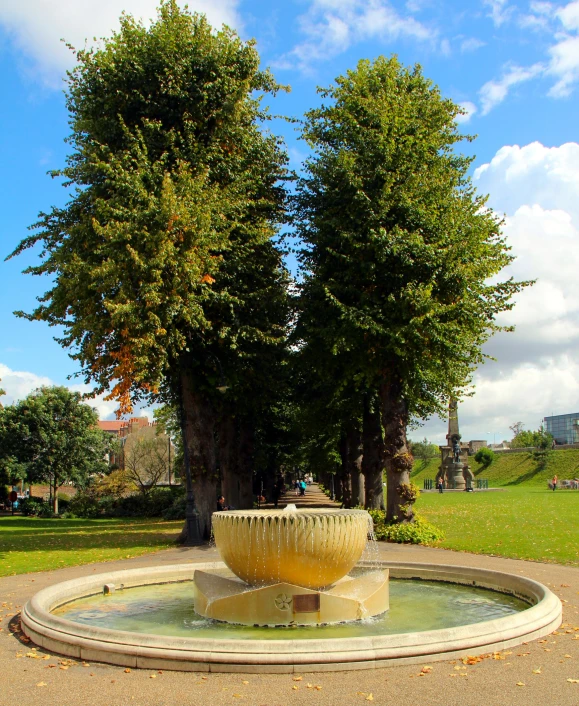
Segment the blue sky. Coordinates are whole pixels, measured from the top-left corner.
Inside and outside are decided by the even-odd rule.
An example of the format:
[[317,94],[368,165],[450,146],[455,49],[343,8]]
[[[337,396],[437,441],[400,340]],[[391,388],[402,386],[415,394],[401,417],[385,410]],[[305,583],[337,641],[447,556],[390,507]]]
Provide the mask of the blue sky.
[[[216,26],[225,21],[246,38],[255,37],[264,65],[271,67],[280,82],[291,84],[292,93],[278,97],[273,106],[275,112],[298,116],[317,103],[316,87],[326,85],[361,59],[396,53],[404,64],[419,63],[444,94],[467,108],[463,131],[479,135],[474,144],[463,144],[464,152],[476,155],[472,176],[479,190],[490,194],[490,205],[506,217],[505,234],[518,258],[508,272],[519,278],[538,278],[537,286],[521,295],[514,310],[503,319],[518,326],[514,334],[496,336],[486,349],[499,359],[482,367],[476,377],[475,394],[459,407],[463,438],[509,438],[509,425],[519,420],[536,429],[544,415],[579,411],[579,120],[579,2],[510,2],[506,0],[472,0],[465,2],[433,0],[303,0],[292,2],[204,0],[189,3],[190,8],[205,12]],[[0,114],[0,251],[4,258],[24,236],[40,211],[66,202],[67,191],[45,173],[64,164],[68,130],[62,79],[73,58],[59,40],[63,37],[78,47],[88,38],[109,34],[123,9],[146,20],[155,14],[154,0],[22,0],[0,5],[0,70],[3,81],[3,108]],[[20,273],[26,265],[36,262],[38,252],[30,252],[12,261],[0,263],[0,373],[9,403],[44,383],[81,385],[81,380],[66,381],[77,366],[51,337],[55,332],[42,323],[31,323],[12,316],[15,309],[30,310],[48,283]],[[296,168],[307,152],[290,124],[276,123],[274,127],[284,136]],[[438,442],[444,438],[445,424],[432,419],[414,437],[426,435]],[[115,404],[95,401],[103,417],[112,415]]]

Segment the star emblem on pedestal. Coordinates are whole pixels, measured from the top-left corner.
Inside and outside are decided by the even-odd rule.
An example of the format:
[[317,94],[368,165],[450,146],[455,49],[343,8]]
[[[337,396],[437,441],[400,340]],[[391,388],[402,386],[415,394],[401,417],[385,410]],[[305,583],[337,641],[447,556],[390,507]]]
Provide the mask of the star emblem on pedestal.
[[287,610],[291,607],[292,597],[284,593],[281,593],[276,597],[274,601],[277,608],[281,610]]

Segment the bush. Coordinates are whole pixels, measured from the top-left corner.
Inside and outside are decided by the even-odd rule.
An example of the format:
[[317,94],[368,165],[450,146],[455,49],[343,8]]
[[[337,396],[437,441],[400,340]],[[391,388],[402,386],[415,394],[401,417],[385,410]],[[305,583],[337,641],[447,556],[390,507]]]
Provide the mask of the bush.
[[368,510],[374,522],[374,532],[377,539],[387,541],[399,543],[410,543],[430,545],[444,539],[444,533],[433,525],[427,522],[416,514],[414,521],[406,523],[386,523],[386,512],[382,510]]
[[187,502],[186,495],[184,494],[179,496],[174,499],[172,505],[164,511],[162,516],[166,520],[184,520],[186,517],[186,508]]
[[485,447],[481,447],[477,452],[474,457],[475,461],[480,464],[486,469],[491,465],[495,457],[495,455],[492,449]]
[[19,509],[24,516],[36,516],[46,518],[54,517],[51,505],[40,497],[32,497],[25,498],[19,502]]
[[91,491],[80,491],[75,496],[70,499],[67,510],[67,515],[74,515],[75,517],[91,519],[97,518],[102,514],[103,510],[100,499],[95,496]]

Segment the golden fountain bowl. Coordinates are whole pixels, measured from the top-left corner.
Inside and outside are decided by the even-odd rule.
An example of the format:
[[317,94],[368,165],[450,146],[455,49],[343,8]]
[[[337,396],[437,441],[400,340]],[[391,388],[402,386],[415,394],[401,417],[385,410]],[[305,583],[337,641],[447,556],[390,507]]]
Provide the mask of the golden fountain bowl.
[[213,514],[213,531],[217,547],[224,562],[239,578],[252,585],[259,585],[282,582],[313,589],[321,588],[332,584],[347,574],[359,560],[364,550],[371,521],[368,513],[363,510],[346,510],[310,509],[306,510],[275,510],[269,511],[249,510],[217,512]]

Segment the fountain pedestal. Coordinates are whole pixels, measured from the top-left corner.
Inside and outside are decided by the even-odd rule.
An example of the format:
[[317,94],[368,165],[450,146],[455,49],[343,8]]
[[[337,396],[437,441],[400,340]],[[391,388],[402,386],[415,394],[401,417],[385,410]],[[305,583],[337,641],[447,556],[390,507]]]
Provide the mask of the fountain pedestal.
[[195,571],[196,596],[194,609],[198,614],[221,621],[249,625],[298,625],[332,623],[356,620],[384,613],[389,607],[388,570],[372,571],[356,576],[348,575],[360,559],[372,528],[371,519],[367,511],[314,509],[302,511],[290,504],[285,510],[261,511],[228,511],[213,513],[213,531],[217,547],[223,560],[232,572],[228,575]]
[[231,578],[213,573],[197,570],[194,577],[196,587],[195,612],[206,617],[231,623],[262,626],[322,624],[358,620],[384,613],[389,607],[389,570],[373,571],[358,577],[345,577],[326,590],[314,590],[284,582],[258,587],[251,587],[236,578]]

